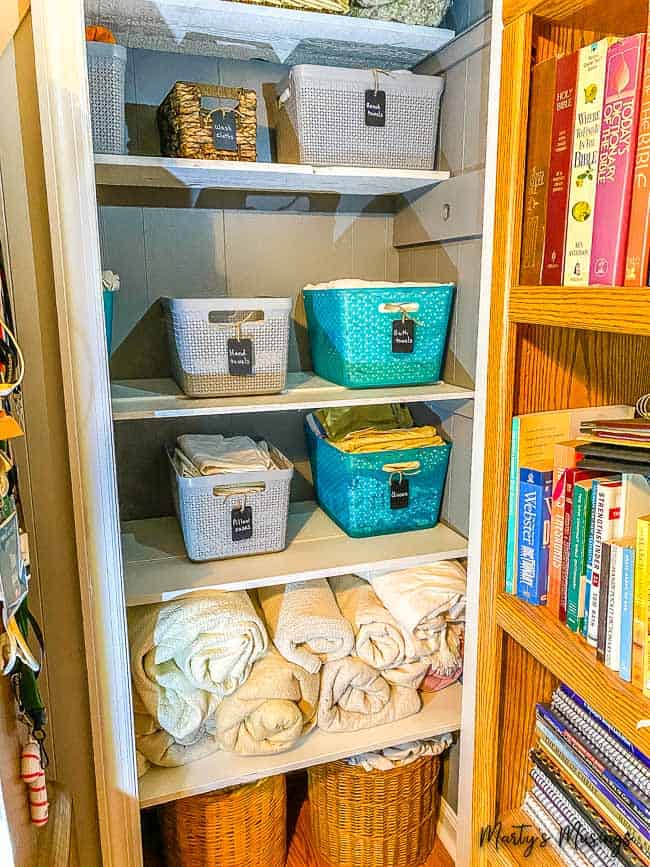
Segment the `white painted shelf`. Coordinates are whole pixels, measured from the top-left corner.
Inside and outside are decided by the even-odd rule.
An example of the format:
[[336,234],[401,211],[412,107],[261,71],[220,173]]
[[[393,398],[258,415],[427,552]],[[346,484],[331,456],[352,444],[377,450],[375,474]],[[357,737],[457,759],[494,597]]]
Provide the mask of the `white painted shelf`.
[[449,42],[456,35],[451,30],[329,14],[323,14],[216,0],[85,0],[87,24],[100,24],[111,28],[119,43],[128,47],[246,60],[258,59],[291,65],[306,63],[358,68],[404,69],[413,67]]
[[280,754],[248,757],[226,752],[219,752],[202,760],[175,768],[151,768],[139,781],[140,807],[150,807],[181,798],[252,781],[261,777],[284,773],[396,744],[459,730],[461,718],[462,688],[460,684],[455,684],[437,693],[423,693],[423,706],[420,712],[406,719],[364,730],[344,733],[330,734],[316,729],[302,738],[292,749]]
[[122,539],[127,605],[131,606],[168,600],[188,592],[209,589],[233,590],[288,583],[349,573],[363,574],[372,571],[403,568],[467,555],[467,539],[443,523],[430,529],[359,539],[349,537],[313,502],[291,504],[287,531],[287,548],[281,552],[197,563],[191,562],[187,557],[179,524],[173,517],[132,521],[123,524]]
[[286,390],[279,394],[217,398],[191,398],[186,396],[171,378],[116,381],[111,384],[113,418],[118,421],[123,420],[269,412],[291,410],[303,410],[322,407],[384,404],[392,402],[411,403],[445,401],[468,401],[473,399],[474,391],[442,382],[427,385],[374,389],[348,389],[324,380],[310,372],[288,373]]
[[168,189],[213,189],[267,192],[316,193],[369,196],[396,195],[431,187],[450,177],[450,172],[348,167],[314,167],[305,165],[217,160],[203,160],[157,157],[95,154],[96,182],[98,186],[107,186]]

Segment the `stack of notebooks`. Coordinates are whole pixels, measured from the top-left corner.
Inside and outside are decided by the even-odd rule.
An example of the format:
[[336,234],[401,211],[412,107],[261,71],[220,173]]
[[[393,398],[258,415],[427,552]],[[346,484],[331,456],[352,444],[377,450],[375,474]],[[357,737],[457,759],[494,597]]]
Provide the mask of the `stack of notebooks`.
[[536,720],[538,743],[532,751],[531,787],[524,800],[523,809],[548,840],[562,861],[573,865],[619,865],[627,867],[650,864],[650,760],[596,713],[577,694],[562,684],[554,693],[550,705],[538,704]]
[[506,590],[535,605],[546,605],[552,614],[596,649],[599,660],[650,696],[650,420],[635,418],[633,407],[613,406],[524,416],[513,419],[508,550],[506,566]]
[[523,285],[647,285],[650,248],[650,42],[644,33],[620,39],[605,38],[569,55],[544,61],[532,70],[520,280]]

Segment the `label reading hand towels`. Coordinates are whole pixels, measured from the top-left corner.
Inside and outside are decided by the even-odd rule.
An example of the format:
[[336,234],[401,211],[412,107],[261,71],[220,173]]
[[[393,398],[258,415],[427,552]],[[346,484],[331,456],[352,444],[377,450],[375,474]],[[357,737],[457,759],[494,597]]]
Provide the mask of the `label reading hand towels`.
[[252,340],[249,338],[238,339],[232,338],[227,340],[227,348],[229,372],[231,376],[252,376]]

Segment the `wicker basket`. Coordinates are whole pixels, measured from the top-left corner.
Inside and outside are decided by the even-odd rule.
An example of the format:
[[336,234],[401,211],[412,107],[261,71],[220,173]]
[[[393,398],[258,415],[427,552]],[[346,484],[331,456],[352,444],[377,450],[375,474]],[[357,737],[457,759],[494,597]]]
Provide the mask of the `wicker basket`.
[[[254,90],[199,83],[177,82],[158,109],[158,125],[160,134],[162,154],[166,156],[200,159],[256,161],[257,107],[257,96]],[[215,122],[221,110],[234,113],[234,121],[236,141],[229,149],[215,147]],[[201,102],[205,99],[234,101],[236,106],[221,106],[215,109],[206,108]]]
[[243,2],[253,5],[260,5],[304,11],[339,14],[348,14],[350,11],[350,0],[234,0],[234,2]]
[[311,829],[313,845],[322,861],[334,867],[415,867],[426,861],[434,845],[439,799],[437,782],[440,768],[440,757],[423,757],[408,765],[385,771],[368,771],[341,761],[309,768],[308,777]]
[[286,806],[285,777],[280,775],[263,779],[246,785],[182,799],[164,805],[159,811],[167,867],[284,867],[286,850]]

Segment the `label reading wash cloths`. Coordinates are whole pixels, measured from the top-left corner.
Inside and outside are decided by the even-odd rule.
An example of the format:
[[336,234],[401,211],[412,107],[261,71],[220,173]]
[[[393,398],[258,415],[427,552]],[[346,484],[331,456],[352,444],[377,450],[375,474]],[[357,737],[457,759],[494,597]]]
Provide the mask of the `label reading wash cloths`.
[[237,152],[237,141],[236,118],[234,111],[216,110],[212,116],[213,126],[212,130],[213,136],[214,149],[232,152]]

